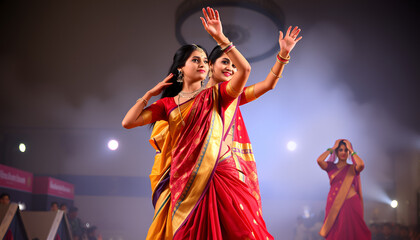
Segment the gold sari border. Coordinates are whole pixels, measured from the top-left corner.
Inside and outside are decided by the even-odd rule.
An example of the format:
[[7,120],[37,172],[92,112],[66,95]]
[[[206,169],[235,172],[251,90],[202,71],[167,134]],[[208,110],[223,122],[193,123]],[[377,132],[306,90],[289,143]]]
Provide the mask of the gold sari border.
[[161,211],[169,201],[171,196],[170,192],[168,195],[168,197],[167,195],[163,201],[160,206],[155,213],[155,215],[153,219],[154,222],[155,219]]
[[172,217],[172,228],[174,235],[188,217],[202,196],[209,183],[209,179],[215,168],[220,149],[220,144],[223,131],[223,124],[221,118],[217,113],[218,109],[217,95],[218,91],[213,91],[213,98],[215,101],[212,107],[212,117],[210,127],[206,137],[206,139],[201,150],[193,173],[181,195],[174,207]]
[[176,204],[174,208],[173,215],[173,217],[181,204],[185,199],[187,193],[191,187],[192,185],[192,183],[195,179],[197,175],[202,163],[210,141],[212,131],[213,133],[214,123],[214,117],[213,117],[211,127],[207,138],[203,148],[200,154],[199,158],[188,182],[186,185],[186,186],[182,193],[180,198]]
[[329,213],[325,220],[323,225],[320,231],[320,235],[324,237],[326,237],[329,232],[331,229],[346,198],[348,192],[351,186],[353,179],[354,175],[352,170],[355,168],[349,167],[344,180],[336,197],[333,204],[330,209]]
[[253,154],[252,145],[249,143],[240,143],[236,141],[233,141],[232,148],[232,152],[236,155],[242,158],[243,160],[248,161],[254,161],[255,163],[255,159]]

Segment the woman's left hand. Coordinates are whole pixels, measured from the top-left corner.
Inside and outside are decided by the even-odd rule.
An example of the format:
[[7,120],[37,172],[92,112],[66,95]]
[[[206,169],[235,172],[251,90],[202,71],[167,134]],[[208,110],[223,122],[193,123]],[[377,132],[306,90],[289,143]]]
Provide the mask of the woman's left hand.
[[[298,37],[299,34],[301,30],[296,26],[292,31],[292,26],[289,26],[289,27],[285,35],[283,37],[283,33],[284,32],[280,31],[279,41],[280,49],[282,52],[290,53],[295,46],[297,42],[301,40],[302,38],[302,36]],[[284,56],[282,57],[286,57],[288,56]]]
[[350,154],[354,152],[353,147],[352,149],[352,144],[348,141],[350,140],[344,139],[344,143],[345,143],[347,148],[350,152]]
[[213,9],[214,8],[207,7],[207,12],[205,8],[202,9],[202,10],[204,17],[205,18],[201,17],[200,18],[205,29],[216,41],[221,39],[222,35],[223,37],[222,23],[221,23],[218,11]]

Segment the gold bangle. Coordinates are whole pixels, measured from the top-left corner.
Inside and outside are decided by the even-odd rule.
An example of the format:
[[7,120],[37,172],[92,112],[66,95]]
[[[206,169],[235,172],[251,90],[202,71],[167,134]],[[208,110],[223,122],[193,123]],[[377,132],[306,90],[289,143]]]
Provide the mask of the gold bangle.
[[289,63],[289,61],[283,62],[277,59],[276,59],[278,63],[285,65]]
[[281,75],[279,76],[273,72],[272,67],[270,70],[273,75],[277,78],[281,78],[282,76]]
[[286,58],[281,56],[280,53],[280,51],[278,54],[279,58],[283,59],[281,60],[289,61],[290,60],[290,56],[289,54]]
[[141,100],[142,100],[145,105],[147,105],[148,101],[147,100],[142,98],[141,96],[136,102],[136,103]]
[[230,52],[232,49],[236,48],[236,46],[232,45],[233,46],[226,50],[225,48],[225,52],[226,54]]
[[228,48],[234,45],[232,44],[234,43],[230,42],[224,47],[223,48],[220,44],[221,49],[223,52]]
[[289,54],[287,58],[285,58],[280,55],[280,52],[279,52],[276,57],[276,61],[280,63],[285,65],[289,63],[290,57],[290,56]]
[[[231,44],[233,43],[228,40],[230,39],[227,39],[227,42],[220,42],[222,43],[217,42],[217,43],[222,49],[225,48]],[[223,47],[224,46],[226,47]]]

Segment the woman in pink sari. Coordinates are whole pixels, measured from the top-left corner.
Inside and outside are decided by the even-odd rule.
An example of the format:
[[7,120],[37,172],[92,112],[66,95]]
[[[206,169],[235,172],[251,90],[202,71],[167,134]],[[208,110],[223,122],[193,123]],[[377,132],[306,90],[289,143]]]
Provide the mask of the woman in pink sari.
[[[248,185],[239,178],[239,171],[235,165],[227,145],[224,141],[233,120],[235,110],[229,107],[235,101],[242,91],[250,73],[250,66],[246,60],[228,39],[224,36],[218,12],[209,7],[204,15],[206,20],[205,29],[225,51],[239,69],[236,76],[230,81],[207,88],[201,86],[208,72],[207,53],[198,45],[186,45],[180,48],[175,55],[169,76],[150,90],[128,111],[122,123],[125,128],[131,128],[156,122],[152,134],[151,142],[157,151],[153,168],[150,176],[153,193],[152,197],[155,210],[154,217],[146,239],[273,239],[266,229],[258,204]],[[163,91],[162,98],[146,108],[148,100]]]
[[[363,214],[363,201],[360,178],[360,173],[364,168],[364,162],[354,151],[350,142],[344,139],[338,139],[332,148],[328,148],[325,152],[321,154],[317,160],[320,167],[327,172],[330,180],[330,190],[328,196],[326,207],[326,214],[323,225],[320,231],[320,235],[328,239],[334,240],[338,239],[343,240],[371,240],[371,233],[364,221]],[[348,164],[346,159],[350,156],[353,164]],[[324,161],[330,153],[331,154],[327,161]],[[338,162],[334,163],[337,155]]]

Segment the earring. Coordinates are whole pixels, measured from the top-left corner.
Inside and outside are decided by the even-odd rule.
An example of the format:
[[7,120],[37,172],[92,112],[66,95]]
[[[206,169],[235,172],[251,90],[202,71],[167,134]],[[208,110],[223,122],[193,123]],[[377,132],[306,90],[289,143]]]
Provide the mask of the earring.
[[212,75],[213,73],[211,69],[208,74],[208,77],[211,78],[212,78]]
[[178,73],[177,82],[182,83],[183,81],[183,75],[182,71],[178,69]]

